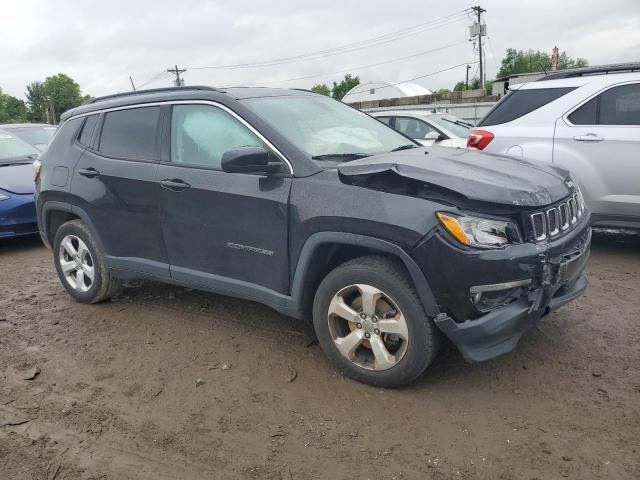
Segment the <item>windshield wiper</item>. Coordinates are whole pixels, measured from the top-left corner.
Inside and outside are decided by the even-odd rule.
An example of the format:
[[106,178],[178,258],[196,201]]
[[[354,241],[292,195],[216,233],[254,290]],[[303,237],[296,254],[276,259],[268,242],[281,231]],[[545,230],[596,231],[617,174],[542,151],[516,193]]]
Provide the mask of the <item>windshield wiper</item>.
[[391,152],[393,152],[410,149],[415,148],[417,148],[417,145],[411,144],[405,144],[407,145],[402,145],[391,150]]
[[334,159],[343,160],[350,160],[368,157],[371,154],[361,153],[339,153],[327,154],[312,156],[312,160],[330,160]]

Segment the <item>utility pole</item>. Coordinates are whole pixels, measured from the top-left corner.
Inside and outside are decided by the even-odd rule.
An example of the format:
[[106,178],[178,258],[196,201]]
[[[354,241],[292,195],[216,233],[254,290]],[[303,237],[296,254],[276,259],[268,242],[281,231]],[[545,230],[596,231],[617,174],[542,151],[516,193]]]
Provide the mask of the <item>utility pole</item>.
[[471,8],[477,14],[477,22],[470,28],[471,36],[478,36],[479,62],[480,84],[480,89],[484,89],[484,70],[483,61],[482,40],[482,36],[486,36],[486,25],[483,25],[481,19],[481,15],[487,11],[479,6],[475,6]]
[[469,82],[469,71],[471,68],[471,66],[470,65],[466,65],[466,75],[465,86],[465,90],[468,90]]
[[180,79],[180,74],[185,72],[188,70],[184,69],[179,69],[177,65],[176,64],[174,69],[167,69],[167,72],[172,73],[176,75],[175,85],[178,86],[184,86],[184,79]]

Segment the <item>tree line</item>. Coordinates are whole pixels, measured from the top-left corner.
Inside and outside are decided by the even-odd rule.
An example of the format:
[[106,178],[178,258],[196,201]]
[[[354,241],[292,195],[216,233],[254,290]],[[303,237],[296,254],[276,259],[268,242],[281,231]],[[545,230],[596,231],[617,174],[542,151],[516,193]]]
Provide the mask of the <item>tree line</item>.
[[88,95],[82,95],[79,84],[66,74],[60,73],[59,74],[47,77],[44,81],[35,81],[28,84],[25,91],[26,102],[13,96],[3,93],[0,87],[0,124],[7,123],[21,123],[25,122],[57,124],[62,113],[87,101],[92,97]]
[[[501,65],[495,78],[502,78],[517,74],[550,71],[551,67],[551,55],[543,51],[525,50],[518,50],[509,47],[501,61]],[[360,77],[348,74],[339,82],[333,82],[333,89],[325,84],[316,84],[310,89],[314,92],[332,97],[338,100],[342,100],[346,93],[360,83]],[[572,58],[564,51],[559,54],[558,65],[559,70],[585,67],[589,64],[585,58]],[[475,90],[480,88],[480,80],[477,76],[468,81],[464,80],[459,81],[454,85],[452,90],[448,88],[442,88],[434,91],[435,94],[449,93],[453,91]],[[490,80],[485,82],[485,95],[492,95],[492,82]]]

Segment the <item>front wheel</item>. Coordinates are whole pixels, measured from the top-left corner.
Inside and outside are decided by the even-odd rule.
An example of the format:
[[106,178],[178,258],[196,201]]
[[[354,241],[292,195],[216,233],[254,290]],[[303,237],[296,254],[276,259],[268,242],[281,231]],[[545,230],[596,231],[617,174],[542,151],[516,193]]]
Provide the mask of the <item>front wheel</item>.
[[361,382],[384,387],[396,387],[408,384],[422,374],[437,354],[439,333],[433,323],[426,315],[410,279],[401,265],[388,258],[371,256],[356,258],[338,267],[327,275],[320,285],[315,297],[313,313],[314,328],[320,344],[326,354],[344,374]]

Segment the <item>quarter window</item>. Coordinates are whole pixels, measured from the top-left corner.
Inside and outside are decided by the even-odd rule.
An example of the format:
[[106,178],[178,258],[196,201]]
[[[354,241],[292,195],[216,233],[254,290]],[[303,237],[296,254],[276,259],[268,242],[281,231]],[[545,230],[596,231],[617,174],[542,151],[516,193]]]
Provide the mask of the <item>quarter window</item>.
[[160,106],[127,109],[106,113],[104,120],[99,147],[99,151],[105,155],[122,158],[145,160],[154,159],[158,121],[160,113]]
[[378,120],[387,125],[390,125],[391,123],[391,117],[376,117]]
[[520,89],[511,91],[496,104],[478,124],[478,127],[502,124],[510,122],[536,110],[550,103],[574,90],[574,87],[565,87],[561,88]]
[[78,138],[79,143],[85,146],[91,146],[91,141],[94,130],[98,120],[99,115],[91,115],[86,118],[80,134]]
[[598,113],[600,97],[595,97],[580,107],[568,116],[570,122],[575,125],[594,125],[598,123]]
[[205,105],[177,105],[172,108],[171,151],[171,158],[172,162],[204,166],[217,169],[221,169],[221,157],[228,150],[245,146],[263,146],[261,140],[243,124],[222,109]]

